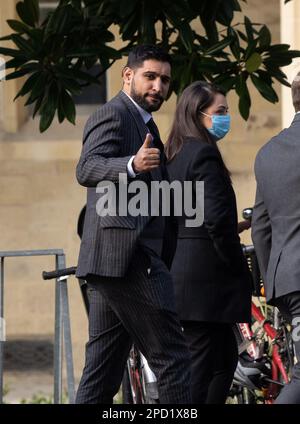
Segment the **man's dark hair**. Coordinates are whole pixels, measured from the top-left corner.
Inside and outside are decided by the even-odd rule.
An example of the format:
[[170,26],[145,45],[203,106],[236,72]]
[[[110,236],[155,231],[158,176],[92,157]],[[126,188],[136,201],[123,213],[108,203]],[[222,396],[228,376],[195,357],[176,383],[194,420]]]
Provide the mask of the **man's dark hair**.
[[300,72],[298,72],[291,85],[292,97],[293,104],[296,112],[300,111]]
[[144,61],[149,60],[156,60],[162,62],[168,62],[171,66],[171,58],[169,54],[159,47],[154,45],[138,45],[132,49],[129,53],[127,62],[126,67],[134,68],[141,67]]

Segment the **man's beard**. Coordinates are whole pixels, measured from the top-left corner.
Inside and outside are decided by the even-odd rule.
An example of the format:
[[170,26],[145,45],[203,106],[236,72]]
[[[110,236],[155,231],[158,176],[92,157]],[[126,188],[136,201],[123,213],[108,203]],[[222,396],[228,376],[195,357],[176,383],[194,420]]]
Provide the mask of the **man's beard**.
[[160,101],[156,103],[149,103],[146,98],[146,95],[144,95],[138,94],[135,88],[134,82],[133,82],[130,93],[131,98],[142,108],[146,111],[150,113],[158,110],[161,106],[164,100],[162,96],[157,94],[152,96],[157,98]]

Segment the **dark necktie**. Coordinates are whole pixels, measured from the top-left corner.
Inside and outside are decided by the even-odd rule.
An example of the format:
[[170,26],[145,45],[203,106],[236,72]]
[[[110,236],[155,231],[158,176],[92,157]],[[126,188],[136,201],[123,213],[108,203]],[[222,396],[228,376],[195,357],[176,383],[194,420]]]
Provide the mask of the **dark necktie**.
[[147,123],[146,125],[148,128],[153,138],[152,142],[154,147],[159,149],[161,153],[161,167],[162,175],[163,179],[168,179],[166,173],[165,165],[166,159],[164,152],[164,146],[160,138],[159,130],[158,129],[152,117]]
[[[175,253],[177,238],[177,222],[174,218],[174,203],[173,192],[171,189],[170,194],[170,217],[165,217],[165,227],[164,232],[162,252],[161,256],[164,261],[170,270],[173,257]],[[169,178],[166,165],[166,157],[164,151],[164,146],[160,138],[159,131],[152,117],[146,124],[153,138],[152,142],[154,147],[159,149],[161,153],[161,162],[160,167],[163,180],[169,181]]]
[[150,132],[153,137],[153,143],[154,147],[159,148],[159,149],[162,153],[164,150],[164,146],[160,138],[159,131],[152,117],[146,124]]

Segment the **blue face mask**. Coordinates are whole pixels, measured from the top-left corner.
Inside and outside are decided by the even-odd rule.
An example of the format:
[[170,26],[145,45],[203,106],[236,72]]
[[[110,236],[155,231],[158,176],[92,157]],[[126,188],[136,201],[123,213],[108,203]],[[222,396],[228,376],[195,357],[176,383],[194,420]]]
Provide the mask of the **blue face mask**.
[[211,117],[212,121],[212,127],[207,129],[212,135],[215,139],[217,141],[221,139],[226,136],[230,129],[230,115],[209,115],[202,112],[202,114]]

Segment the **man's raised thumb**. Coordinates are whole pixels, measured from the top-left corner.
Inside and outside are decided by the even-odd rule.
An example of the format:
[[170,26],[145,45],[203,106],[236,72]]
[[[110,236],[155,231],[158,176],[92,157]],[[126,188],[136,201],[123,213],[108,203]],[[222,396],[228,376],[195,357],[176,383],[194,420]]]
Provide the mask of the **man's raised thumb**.
[[149,133],[147,133],[145,140],[143,144],[143,147],[146,148],[150,148],[151,146],[152,138],[153,138],[151,134]]

